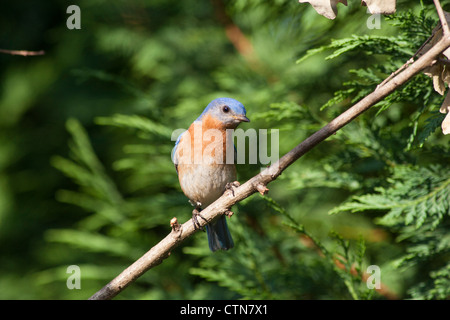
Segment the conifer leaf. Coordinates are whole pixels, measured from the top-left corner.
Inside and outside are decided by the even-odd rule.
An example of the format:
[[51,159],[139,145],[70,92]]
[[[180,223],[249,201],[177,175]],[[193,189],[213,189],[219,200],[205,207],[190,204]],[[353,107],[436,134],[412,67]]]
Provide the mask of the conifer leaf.
[[96,118],[96,123],[102,125],[107,125],[135,129],[147,133],[160,135],[164,137],[170,137],[172,132],[169,128],[150,119],[143,116],[136,115],[114,114],[113,116],[107,117],[100,117]]
[[[449,204],[445,200],[450,196],[450,178],[444,174],[439,174],[439,167],[425,168],[417,168],[406,166],[397,166],[393,171],[392,177],[388,179],[390,186],[387,188],[381,188],[376,189],[377,193],[353,197],[350,201],[339,206],[330,211],[330,214],[346,211],[353,212],[359,212],[373,210],[380,210],[387,211],[387,214],[378,220],[379,225],[392,226],[400,224],[407,226],[414,225],[415,229],[419,229],[430,221],[439,223],[443,215],[448,214]],[[430,225],[433,230],[437,225]]]

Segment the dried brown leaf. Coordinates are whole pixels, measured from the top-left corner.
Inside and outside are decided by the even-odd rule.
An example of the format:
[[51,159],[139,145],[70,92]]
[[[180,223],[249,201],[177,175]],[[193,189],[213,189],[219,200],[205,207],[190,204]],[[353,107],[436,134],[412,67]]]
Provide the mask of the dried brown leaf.
[[361,4],[368,7],[370,13],[373,14],[391,14],[395,13],[396,9],[396,0],[362,0]]
[[441,126],[443,134],[445,135],[450,134],[450,113],[448,113],[446,117],[444,119]]
[[448,91],[443,103],[439,111],[444,114],[447,113],[447,115],[444,119],[441,126],[442,130],[444,135],[450,134],[450,91]]
[[321,15],[329,19],[335,19],[337,14],[337,3],[342,3],[347,6],[347,0],[299,0],[300,4],[301,3],[309,2],[316,11]]
[[[318,13],[329,19],[335,19],[337,14],[337,3],[342,3],[347,6],[347,0],[299,0],[300,3],[310,3],[317,12]],[[396,0],[362,0],[361,4],[368,7],[370,14],[390,14],[395,13],[396,7]]]
[[444,66],[440,63],[436,62],[433,66],[423,69],[423,73],[433,79],[433,84],[434,90],[440,94],[441,95],[443,95],[445,91],[445,84],[442,74],[443,76],[444,70]]

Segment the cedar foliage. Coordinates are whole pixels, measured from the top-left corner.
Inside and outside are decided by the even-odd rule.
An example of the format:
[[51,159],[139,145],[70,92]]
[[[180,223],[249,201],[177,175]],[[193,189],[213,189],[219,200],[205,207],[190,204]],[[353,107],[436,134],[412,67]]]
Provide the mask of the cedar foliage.
[[[224,1],[226,13],[251,41],[254,51],[253,61],[243,57],[230,42],[212,4],[189,0],[94,5],[81,1],[83,30],[77,34],[67,32],[63,21],[55,22],[45,15],[63,53],[52,53],[38,62],[7,69],[4,76],[11,96],[3,98],[1,112],[23,104],[24,114],[1,125],[2,153],[14,156],[1,158],[0,198],[2,261],[8,255],[9,263],[1,267],[2,298],[34,298],[88,298],[151,247],[170,231],[169,220],[175,216],[183,222],[191,217],[191,207],[180,190],[170,155],[175,139],[174,130],[187,127],[213,98],[227,95],[243,102],[252,122],[243,128],[280,129],[280,156],[363,96],[410,58],[431,33],[438,20],[433,6],[399,1],[397,14],[382,19],[380,31],[365,28],[367,14],[356,5],[341,9],[338,18],[333,23],[317,15],[311,8],[287,1]],[[449,297],[449,253],[450,145],[439,129],[444,116],[437,112],[443,98],[434,92],[431,79],[420,74],[297,162],[271,184],[268,196],[255,195],[236,205],[229,224],[236,246],[231,251],[210,253],[205,234],[199,232],[175,250],[164,263],[146,273],[117,297],[123,299],[384,299],[389,298],[444,299]],[[48,72],[27,105],[14,78],[25,70],[33,77],[52,66]],[[366,285],[368,265],[379,265],[385,291],[377,292]],[[82,290],[68,290],[66,268],[73,263],[81,267]],[[260,171],[260,165],[238,165],[239,181],[244,181]],[[48,139],[44,129],[38,146],[29,141],[40,125],[54,134]],[[32,209],[34,214],[24,228],[30,237],[14,232]],[[21,155],[6,137],[19,132],[13,143],[28,142]],[[33,164],[14,159],[35,154]],[[4,244],[22,244],[20,254]],[[93,52],[81,53],[76,46],[91,47]],[[54,67],[50,62],[56,56],[62,61]],[[22,261],[34,261],[32,268]],[[37,198],[29,196],[38,189]]]

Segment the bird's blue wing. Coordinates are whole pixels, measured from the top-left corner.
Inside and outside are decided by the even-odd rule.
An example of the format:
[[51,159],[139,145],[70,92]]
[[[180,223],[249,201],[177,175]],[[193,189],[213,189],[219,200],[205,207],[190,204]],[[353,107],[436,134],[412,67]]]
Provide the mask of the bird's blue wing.
[[172,148],[171,159],[175,166],[175,168],[177,171],[178,174],[178,160],[176,155],[177,153],[177,149],[179,145],[179,143],[183,135],[186,131],[179,135],[179,136],[176,141],[174,148],[173,149]]

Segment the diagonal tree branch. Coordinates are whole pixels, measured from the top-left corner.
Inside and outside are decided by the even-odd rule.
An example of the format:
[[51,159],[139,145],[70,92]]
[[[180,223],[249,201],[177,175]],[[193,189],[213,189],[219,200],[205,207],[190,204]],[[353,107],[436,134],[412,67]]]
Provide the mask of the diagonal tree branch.
[[[418,59],[389,80],[382,83],[370,94],[351,107],[298,145],[273,164],[257,175],[238,187],[232,192],[228,191],[208,207],[201,212],[206,221],[200,218],[199,223],[202,227],[223,213],[227,213],[232,206],[253,194],[257,192],[264,194],[268,191],[266,185],[273,181],[288,167],[306,153],[374,105],[399,88],[423,69],[432,65],[440,54],[450,46],[450,39],[448,34]],[[187,238],[199,230],[194,228],[192,219],[180,225],[174,217],[171,222],[172,230],[168,235],[119,275],[90,298],[92,300],[112,299],[145,272],[159,264],[170,255],[171,251]],[[442,9],[438,0],[434,0],[441,19],[443,16]]]

